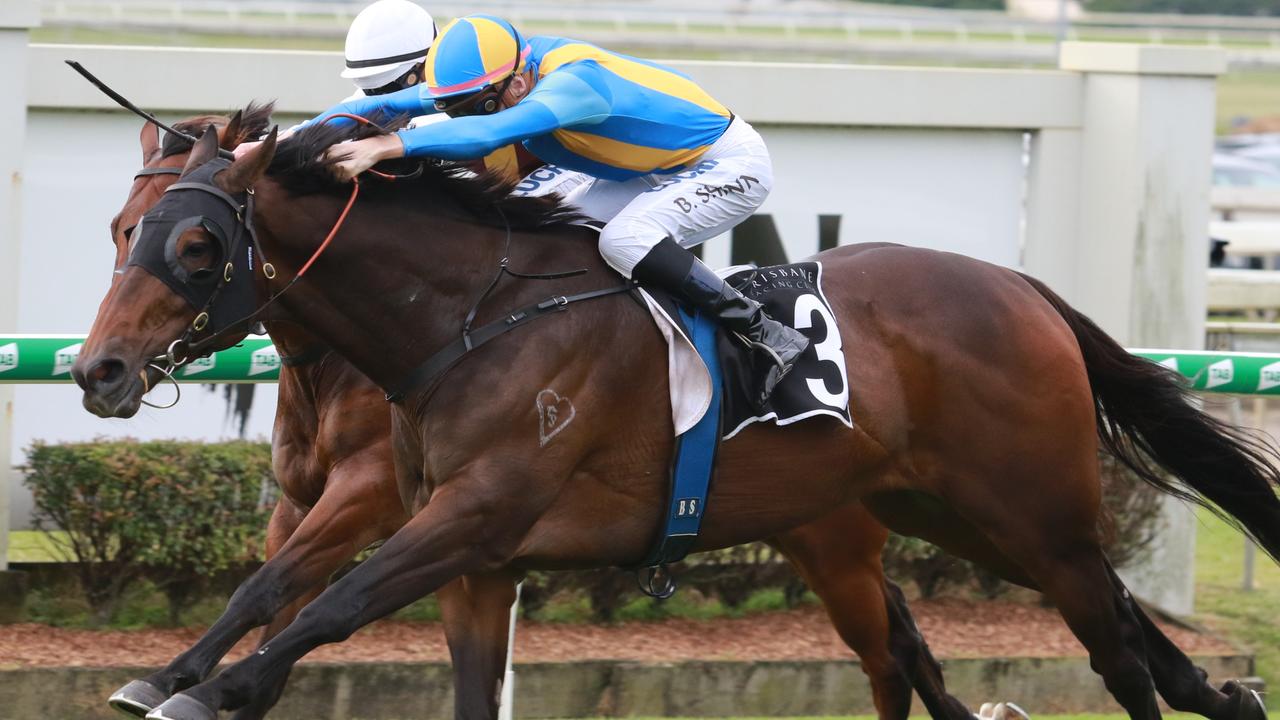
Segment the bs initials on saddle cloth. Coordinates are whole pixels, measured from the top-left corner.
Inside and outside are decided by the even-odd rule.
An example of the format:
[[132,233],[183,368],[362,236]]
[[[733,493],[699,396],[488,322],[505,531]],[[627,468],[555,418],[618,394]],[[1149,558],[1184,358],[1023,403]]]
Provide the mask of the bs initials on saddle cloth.
[[581,176],[566,198],[593,218],[607,220],[598,247],[608,263],[624,276],[666,291],[736,334],[772,365],[753,395],[760,406],[809,345],[804,335],[768,316],[760,304],[730,286],[686,250],[729,229],[758,209],[773,185],[769,153],[758,133],[683,74],[658,64],[613,53],[585,43],[554,37],[524,38],[508,21],[482,14],[455,19],[442,30],[426,60],[423,85],[391,94],[348,101],[326,112],[317,121],[339,112],[376,118],[442,112],[455,119],[333,147],[339,173],[351,178],[382,160],[404,157],[431,157],[452,160],[474,160],[513,143],[520,143],[538,159]]

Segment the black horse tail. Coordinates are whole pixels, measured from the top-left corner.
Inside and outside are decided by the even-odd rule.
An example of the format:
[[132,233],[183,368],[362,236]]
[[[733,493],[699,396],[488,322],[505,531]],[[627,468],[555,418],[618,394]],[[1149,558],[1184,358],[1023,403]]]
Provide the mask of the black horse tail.
[[1280,484],[1280,455],[1261,433],[1229,425],[1204,412],[1194,401],[1186,380],[1174,371],[1129,353],[1099,327],[1037,279],[1021,276],[1058,311],[1075,335],[1082,354],[1093,395],[1100,439],[1104,448],[1147,483],[1164,492],[1208,508],[1248,534],[1280,563],[1280,502],[1274,489]]

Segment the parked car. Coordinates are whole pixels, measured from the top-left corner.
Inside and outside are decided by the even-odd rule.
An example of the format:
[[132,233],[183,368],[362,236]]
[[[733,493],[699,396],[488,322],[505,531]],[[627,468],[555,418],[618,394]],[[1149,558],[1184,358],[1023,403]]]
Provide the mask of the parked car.
[[1268,165],[1274,171],[1280,174],[1280,143],[1260,143],[1240,148],[1232,152],[1234,156]]
[[[1213,186],[1223,187],[1255,187],[1280,189],[1280,165],[1274,166],[1261,160],[1241,156],[1240,152],[1234,153],[1214,152],[1212,160]],[[1280,154],[1276,158],[1280,163]],[[1276,150],[1280,152],[1280,145]]]

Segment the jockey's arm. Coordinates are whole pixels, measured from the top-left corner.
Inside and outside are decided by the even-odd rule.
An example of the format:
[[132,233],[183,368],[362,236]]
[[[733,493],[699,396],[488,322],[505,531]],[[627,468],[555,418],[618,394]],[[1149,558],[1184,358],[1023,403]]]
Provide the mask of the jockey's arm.
[[[362,117],[379,122],[402,116],[414,117],[438,112],[432,101],[422,96],[422,89],[418,86],[412,86],[393,93],[353,98],[332,107],[302,125],[307,126],[333,115],[343,113]],[[350,123],[348,119],[334,119],[333,123]]]
[[[586,81],[566,69],[543,77],[528,96],[514,106],[491,115],[458,117],[447,122],[431,124],[391,134],[333,146],[325,154],[334,162],[333,171],[340,180],[352,178],[381,161],[402,157],[432,157],[450,160],[469,160],[482,157],[501,147],[549,133],[563,127],[589,125],[603,121],[611,112],[611,101]],[[400,95],[403,91],[385,97]]]
[[552,132],[562,127],[591,124],[609,117],[610,102],[584,80],[570,72],[555,72],[544,77],[522,101],[496,114],[460,117],[447,122],[424,126],[398,133],[406,157],[431,157],[449,160],[468,160],[482,157],[502,147]]

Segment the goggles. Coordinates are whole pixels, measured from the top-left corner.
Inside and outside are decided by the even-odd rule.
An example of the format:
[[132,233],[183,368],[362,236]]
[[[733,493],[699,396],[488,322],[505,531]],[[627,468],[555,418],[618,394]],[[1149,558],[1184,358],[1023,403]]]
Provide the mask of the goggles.
[[378,96],[393,93],[416,85],[420,82],[422,75],[422,62],[415,66],[399,77],[392,81],[376,88],[363,90],[364,95],[369,96]]
[[515,28],[511,27],[515,43],[515,54],[511,71],[502,81],[500,85],[490,85],[476,92],[451,102],[449,98],[442,98],[435,101],[434,106],[437,111],[446,114],[452,118],[492,114],[501,109],[501,99],[517,74],[524,49],[523,39]]

